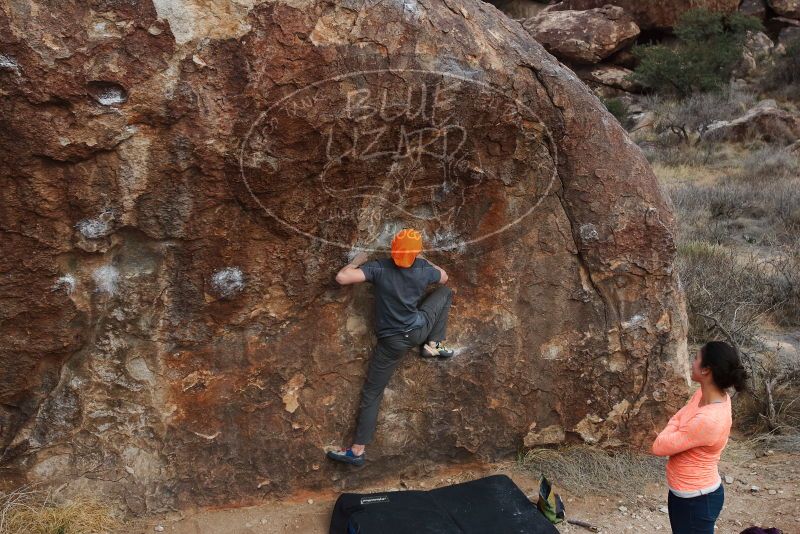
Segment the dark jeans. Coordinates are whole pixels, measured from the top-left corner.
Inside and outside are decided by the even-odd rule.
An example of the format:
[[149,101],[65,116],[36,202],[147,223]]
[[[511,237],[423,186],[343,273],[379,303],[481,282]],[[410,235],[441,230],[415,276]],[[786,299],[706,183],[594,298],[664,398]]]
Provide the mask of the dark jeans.
[[678,497],[669,491],[668,501],[669,518],[673,534],[714,534],[714,525],[721,512],[724,501],[724,491],[722,483],[717,490],[706,495],[688,498]]
[[425,325],[406,332],[378,339],[372,355],[365,383],[362,392],[358,422],[354,443],[359,444],[367,444],[372,441],[377,421],[378,410],[385,388],[398,364],[409,349],[423,344],[428,341],[441,341],[445,340],[448,316],[452,298],[452,292],[449,287],[439,286],[424,299],[419,307],[425,319]]

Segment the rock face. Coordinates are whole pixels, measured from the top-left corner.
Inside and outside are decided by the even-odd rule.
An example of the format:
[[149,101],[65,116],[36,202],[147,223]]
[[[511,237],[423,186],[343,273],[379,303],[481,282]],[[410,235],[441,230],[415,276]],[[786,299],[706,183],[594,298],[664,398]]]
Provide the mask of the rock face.
[[767,0],[770,6],[778,15],[794,19],[800,19],[800,0]]
[[[7,3],[1,12],[0,106],[2,283],[0,382],[4,484],[39,481],[107,493],[136,515],[190,505],[249,503],[305,488],[348,488],[376,477],[401,476],[444,463],[515,455],[534,422],[552,439],[647,448],[654,429],[687,400],[686,321],[674,267],[674,218],[641,151],[584,85],[541,48],[523,28],[483,1],[325,2],[319,0],[154,2],[67,1],[59,3]],[[372,297],[369,285],[338,287],[333,277],[357,246],[383,256],[392,232],[411,224],[426,233],[427,255],[447,270],[455,295],[448,338],[460,350],[450,362],[433,362],[407,356],[387,388],[368,470],[352,471],[326,462],[322,451],[349,438],[372,344]]]
[[739,0],[672,0],[668,1],[640,0],[565,0],[548,8],[548,10],[585,10],[610,5],[619,6],[623,8],[630,14],[641,29],[671,29],[676,23],[682,14],[688,10],[696,8],[704,8],[714,11],[719,11],[728,13],[736,11],[739,6]]
[[513,19],[526,19],[531,18],[546,8],[544,3],[535,2],[534,0],[493,0],[489,2]]
[[739,7],[739,12],[746,15],[756,17],[762,19],[766,16],[766,6],[763,0],[743,0]]
[[800,27],[789,26],[781,29],[778,38],[778,44],[782,46],[782,47],[785,52],[791,44],[795,42],[800,42]]
[[610,6],[582,11],[546,11],[524,22],[523,25],[539,43],[559,59],[574,63],[592,64],[597,63],[631,43],[639,33],[639,28],[621,7]]
[[765,68],[774,64],[773,59],[773,53],[775,49],[775,44],[764,32],[748,32],[748,34],[743,47],[741,60],[734,70],[733,75],[737,77],[747,78],[762,75]]
[[779,108],[774,100],[763,100],[742,116],[731,121],[718,121],[711,124],[707,130],[706,137],[712,139],[738,142],[755,139],[762,139],[768,142],[790,144],[800,138],[800,117],[789,112]]

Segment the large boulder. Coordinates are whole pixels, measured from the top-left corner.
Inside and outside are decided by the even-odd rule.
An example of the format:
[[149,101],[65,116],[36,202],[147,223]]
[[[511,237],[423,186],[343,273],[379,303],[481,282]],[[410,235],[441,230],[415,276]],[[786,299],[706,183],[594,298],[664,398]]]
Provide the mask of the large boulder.
[[784,53],[785,51],[795,43],[800,43],[800,27],[788,26],[781,29],[778,36],[778,45]]
[[792,19],[800,19],[800,0],[767,0],[771,8],[780,16]]
[[738,78],[752,78],[762,76],[765,69],[774,64],[773,55],[775,48],[775,44],[764,32],[748,32],[742,50],[742,55],[738,65],[734,68],[733,75]]
[[739,0],[675,0],[665,1],[643,0],[565,0],[547,8],[550,10],[585,10],[601,7],[608,4],[622,7],[631,15],[637,24],[642,30],[657,29],[670,29],[674,27],[683,13],[694,8],[704,8],[714,11],[729,13],[736,11],[739,6]]
[[752,16],[761,19],[765,18],[766,14],[766,6],[763,0],[743,0],[739,6],[739,12],[745,15]]
[[523,27],[552,54],[564,61],[580,64],[593,64],[601,61],[631,43],[640,32],[638,27],[622,8],[610,6],[582,11],[546,11],[523,23]]
[[[675,269],[675,220],[641,151],[586,87],[511,20],[483,1],[328,2],[323,0],[130,2],[33,0],[0,9],[0,117],[1,273],[0,420],[4,482],[66,483],[65,492],[89,490],[109,494],[135,514],[200,505],[246,504],[310,488],[346,489],[387,476],[402,477],[448,463],[513,457],[532,428],[557,429],[538,439],[648,448],[655,430],[685,402],[687,393],[686,319]],[[368,469],[352,471],[324,460],[324,448],[345,443],[352,429],[372,345],[373,303],[370,285],[339,287],[333,277],[357,247],[384,256],[389,236],[404,224],[426,233],[426,255],[446,269],[455,292],[448,339],[459,351],[450,362],[405,358],[387,388]]]
[[631,78],[633,71],[623,67],[612,65],[597,65],[580,69],[575,71],[578,76],[597,91],[604,96],[612,96],[616,91],[627,92],[638,92],[642,90],[642,86]]
[[740,117],[730,121],[717,121],[711,124],[706,131],[705,137],[711,139],[738,142],[756,139],[782,144],[789,144],[800,139],[800,117],[788,111],[781,109],[774,100],[763,100]]

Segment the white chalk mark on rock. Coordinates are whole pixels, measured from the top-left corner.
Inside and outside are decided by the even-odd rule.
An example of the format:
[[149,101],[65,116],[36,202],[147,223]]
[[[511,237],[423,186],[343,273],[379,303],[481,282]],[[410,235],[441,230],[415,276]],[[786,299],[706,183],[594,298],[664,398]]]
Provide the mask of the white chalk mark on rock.
[[583,241],[595,241],[599,239],[599,235],[597,229],[595,225],[590,223],[582,224],[579,231],[580,232],[580,236]]
[[105,210],[97,217],[84,219],[78,222],[75,226],[82,235],[89,239],[97,239],[105,236],[109,234],[114,230],[111,223],[113,219],[113,212],[110,210]]
[[191,431],[194,434],[198,436],[208,440],[212,440],[219,436],[222,433],[219,431],[216,432],[212,435],[204,434],[199,432]]
[[50,291],[56,292],[60,290],[64,290],[67,295],[72,295],[76,287],[77,283],[75,277],[71,274],[67,274],[57,278]]
[[12,71],[18,74],[20,70],[18,62],[12,57],[6,55],[0,54],[0,70]]
[[224,298],[229,298],[237,294],[242,291],[245,285],[243,273],[239,267],[229,267],[215,272],[212,278],[212,284],[215,290]]
[[96,291],[112,295],[116,292],[119,278],[119,271],[114,267],[110,265],[106,265],[95,269],[92,273],[92,277],[96,285]]
[[108,88],[97,94],[97,100],[100,104],[105,105],[110,105],[123,103],[126,101],[126,97],[121,90],[114,88]]

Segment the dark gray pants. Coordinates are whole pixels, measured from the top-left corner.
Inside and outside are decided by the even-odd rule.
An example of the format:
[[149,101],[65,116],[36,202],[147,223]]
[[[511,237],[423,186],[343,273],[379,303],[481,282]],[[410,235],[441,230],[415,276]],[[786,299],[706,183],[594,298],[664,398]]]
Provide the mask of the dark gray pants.
[[401,359],[410,348],[417,347],[428,341],[443,341],[446,337],[447,320],[452,299],[452,290],[446,286],[439,286],[425,298],[419,308],[425,318],[425,325],[408,332],[385,337],[379,339],[372,355],[365,383],[363,387],[357,429],[354,444],[367,444],[372,441],[377,421],[378,409],[383,396],[384,390]]

